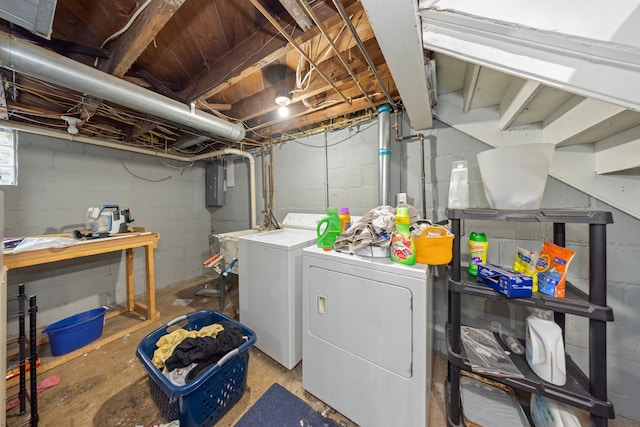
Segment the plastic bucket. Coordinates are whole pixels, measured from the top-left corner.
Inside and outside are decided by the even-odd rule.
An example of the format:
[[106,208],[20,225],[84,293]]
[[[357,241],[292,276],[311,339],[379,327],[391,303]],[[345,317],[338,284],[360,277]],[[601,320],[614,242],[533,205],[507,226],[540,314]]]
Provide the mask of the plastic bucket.
[[491,208],[498,209],[536,209],[540,207],[555,147],[555,144],[539,143],[532,143],[501,147],[479,153],[477,157],[486,198]]
[[52,355],[56,356],[68,353],[81,347],[99,338],[102,334],[104,322],[104,315],[109,308],[104,307],[98,308],[74,315],[56,322],[48,326],[42,331],[48,335]]

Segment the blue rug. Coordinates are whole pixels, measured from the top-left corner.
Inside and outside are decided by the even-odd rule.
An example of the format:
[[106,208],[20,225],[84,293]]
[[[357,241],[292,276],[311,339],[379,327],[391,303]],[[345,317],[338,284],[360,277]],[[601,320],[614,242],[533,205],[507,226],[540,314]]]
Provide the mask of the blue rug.
[[302,426],[309,427],[341,427],[338,423],[317,413],[313,408],[278,384],[273,384],[255,403],[233,427],[298,427]]

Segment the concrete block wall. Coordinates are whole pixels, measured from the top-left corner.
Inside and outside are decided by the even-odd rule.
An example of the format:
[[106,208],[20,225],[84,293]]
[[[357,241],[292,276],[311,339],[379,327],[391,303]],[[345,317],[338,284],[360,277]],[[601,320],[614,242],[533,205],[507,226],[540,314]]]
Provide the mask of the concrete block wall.
[[[189,164],[158,160],[153,157],[56,139],[20,132],[18,148],[19,170],[18,186],[3,186],[5,211],[4,236],[24,236],[70,231],[84,228],[87,207],[118,203],[121,209],[130,208],[134,221],[132,225],[145,227],[150,231],[161,233],[158,247],[154,252],[156,289],[179,281],[199,276],[205,273],[201,262],[209,256],[208,237],[211,225],[210,214],[204,203],[204,170],[199,164],[191,168]],[[25,283],[29,294],[35,294],[38,299],[38,325],[43,326],[70,315],[106,304],[125,301],[125,270],[124,253],[111,253],[86,258],[12,270],[8,274],[8,295],[16,294],[18,283]],[[134,249],[136,295],[145,292],[144,249]]]
[[[378,205],[378,130],[376,120],[352,128],[326,134],[320,134],[281,144],[274,149],[275,205],[276,218],[281,221],[287,212],[323,212],[327,206],[349,206],[352,214],[361,215]],[[574,208],[612,211],[615,222],[607,227],[608,304],[614,309],[615,322],[608,324],[608,358],[609,394],[618,415],[640,420],[640,392],[636,386],[640,379],[640,319],[636,308],[640,303],[640,221],[550,177],[547,183],[542,206],[549,208]],[[454,160],[467,160],[469,165],[471,206],[487,207],[475,155],[491,147],[440,122],[433,129],[420,131],[424,136],[425,185],[421,181],[421,141],[416,138],[391,143],[391,194],[406,192],[409,200],[425,218],[437,220],[445,219],[451,166]],[[538,251],[543,241],[553,241],[552,224],[511,223],[468,221],[463,227],[463,260],[468,254],[466,239],[471,230],[484,231],[489,238],[489,261],[509,266],[513,262],[516,245]],[[528,314],[525,310],[503,303],[488,302],[477,298],[464,298],[463,315],[468,323],[485,323],[496,320],[524,336],[524,320]],[[569,279],[584,291],[588,290],[588,228],[582,225],[567,225],[567,245],[577,252],[569,267]],[[574,316],[567,316],[567,350],[583,370],[588,371],[588,321]],[[436,330],[434,347],[444,353],[444,327],[447,311],[446,275],[443,268],[437,268],[434,290],[434,322]],[[225,206],[211,216],[214,228],[230,227],[234,222],[222,212],[232,212],[232,206]],[[227,196],[237,197],[233,193],[246,191],[243,186],[228,189]],[[257,171],[261,168],[261,154],[256,152]],[[406,123],[401,122],[407,134],[415,133]],[[261,173],[257,172],[257,188],[262,189]],[[259,210],[264,206],[260,195]],[[421,212],[424,198],[426,210]],[[263,219],[258,211],[258,223]]]

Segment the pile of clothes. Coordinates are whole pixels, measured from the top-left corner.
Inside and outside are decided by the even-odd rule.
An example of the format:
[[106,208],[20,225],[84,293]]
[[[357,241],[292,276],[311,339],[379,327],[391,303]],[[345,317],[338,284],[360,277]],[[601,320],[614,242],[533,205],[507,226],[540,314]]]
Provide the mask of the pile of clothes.
[[[377,252],[381,256],[389,256],[388,250],[391,239],[391,235],[395,230],[395,220],[396,208],[391,206],[384,205],[375,208],[369,211],[337,238],[334,244],[334,250],[341,252],[355,253],[357,255],[367,255],[374,256]],[[406,205],[410,219],[412,236],[417,237],[421,236],[424,229],[432,225],[432,221],[421,219],[416,208],[410,205]],[[435,223],[441,225],[450,230],[450,226],[447,220]]]
[[222,322],[205,326],[198,330],[178,329],[160,338],[156,344],[156,349],[153,354],[152,363],[175,385],[180,386],[192,381],[200,374],[219,360],[229,352],[237,348],[249,339],[239,327],[230,322]]

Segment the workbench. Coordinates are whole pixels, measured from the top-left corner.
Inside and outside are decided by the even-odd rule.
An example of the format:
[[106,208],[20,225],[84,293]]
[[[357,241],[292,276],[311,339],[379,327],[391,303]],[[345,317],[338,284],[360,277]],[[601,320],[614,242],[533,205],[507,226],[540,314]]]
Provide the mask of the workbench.
[[[69,353],[56,357],[50,362],[44,363],[39,367],[38,372],[43,372],[94,349],[125,336],[152,323],[159,318],[159,312],[156,311],[153,250],[157,247],[159,234],[150,232],[120,234],[112,237],[80,241],[71,246],[60,248],[39,249],[21,252],[14,254],[10,251],[4,252],[3,263],[7,270],[56,262],[124,250],[126,255],[126,306],[119,309],[109,310],[105,315],[105,319],[129,312],[137,312],[142,320],[130,327],[119,331],[108,336],[104,336],[86,346]],[[146,276],[146,303],[135,302],[133,252],[134,248],[145,248]],[[0,375],[0,403],[5,401],[6,385],[4,375]],[[6,329],[0,331],[0,348],[6,348]],[[6,298],[2,299],[0,313],[6,313]],[[4,372],[6,368],[6,358],[0,361],[0,372]],[[0,411],[0,426],[4,419]],[[5,323],[6,319],[0,319],[0,323]]]

